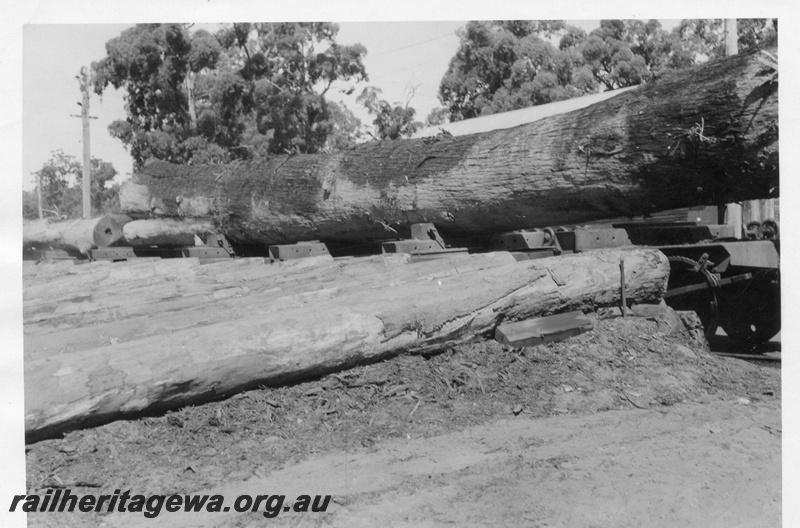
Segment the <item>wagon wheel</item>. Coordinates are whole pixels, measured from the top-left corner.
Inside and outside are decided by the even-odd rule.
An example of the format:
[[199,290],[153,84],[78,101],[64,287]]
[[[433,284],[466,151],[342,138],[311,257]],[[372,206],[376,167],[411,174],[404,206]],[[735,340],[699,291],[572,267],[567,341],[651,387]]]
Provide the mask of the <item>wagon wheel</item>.
[[730,338],[746,346],[753,346],[765,343],[781,330],[780,305],[780,292],[779,279],[777,270],[759,274],[748,286],[746,291],[731,299],[726,301],[726,313],[721,324],[723,329]]
[[761,224],[761,228],[762,238],[770,240],[775,240],[779,239],[779,228],[777,223],[773,220],[764,220]]
[[543,246],[556,246],[556,235],[554,229],[550,227],[543,228],[544,233],[544,237]]
[[716,282],[714,276],[706,269],[707,262],[697,262],[686,257],[673,256],[669,258],[671,268],[668,286],[669,291],[689,286],[704,285],[704,288],[670,296],[666,300],[668,305],[676,310],[687,310],[696,312],[703,326],[706,339],[710,340],[716,333],[719,322],[719,307],[716,290]]
[[762,312],[753,312],[751,311],[738,314],[738,318],[728,320],[721,325],[726,334],[732,339],[746,346],[758,345],[767,342],[780,331],[780,321],[773,316],[767,315]]
[[749,240],[758,240],[762,238],[761,227],[761,223],[756,221],[747,223],[745,230],[745,238]]

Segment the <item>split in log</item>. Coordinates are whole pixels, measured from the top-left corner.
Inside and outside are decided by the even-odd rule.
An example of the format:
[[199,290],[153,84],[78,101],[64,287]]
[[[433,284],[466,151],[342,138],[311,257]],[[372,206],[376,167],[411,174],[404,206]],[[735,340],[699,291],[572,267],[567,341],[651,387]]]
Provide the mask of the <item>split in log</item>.
[[341,153],[284,156],[264,162],[206,166],[180,166],[154,161],[121,187],[121,209],[130,215],[210,219],[232,243],[262,246],[311,240],[346,242],[408,237],[411,223],[434,222],[445,239],[483,239],[497,233],[550,225],[577,224],[586,221],[623,216],[639,216],[666,209],[774,197],[778,191],[778,90],[775,76],[756,51],[665,74],[660,79],[581,109],[551,116],[518,127],[458,137],[440,137],[367,143]]
[[85,254],[91,249],[110,246],[122,238],[122,227],[125,223],[123,219],[129,217],[123,215],[107,216],[90,219],[79,219],[58,221],[36,220],[23,222],[23,251],[52,249],[75,250]]
[[[469,265],[469,257],[461,257],[445,276],[435,278],[449,259],[376,270],[372,279],[360,284],[345,276],[340,286],[334,273],[329,283],[315,283],[317,289],[309,289],[308,280],[294,280],[288,270],[278,296],[275,290],[253,292],[235,302],[206,301],[204,320],[188,319],[180,324],[180,311],[156,311],[159,303],[154,303],[152,316],[162,322],[157,333],[68,351],[58,351],[59,331],[50,332],[50,346],[37,337],[35,350],[30,339],[25,339],[25,377],[26,433],[28,441],[36,441],[77,428],[213,400],[262,385],[273,385],[319,375],[409,352],[434,352],[490,332],[502,321],[512,321],[570,310],[614,305],[619,302],[619,261],[625,260],[627,294],[633,302],[659,302],[665,291],[669,265],[663,253],[649,248],[592,252],[544,259],[509,263],[484,269]],[[392,274],[400,268],[408,275],[403,281],[396,281]],[[117,283],[119,296],[127,295],[126,282]],[[343,262],[342,268],[360,264],[355,259]]]

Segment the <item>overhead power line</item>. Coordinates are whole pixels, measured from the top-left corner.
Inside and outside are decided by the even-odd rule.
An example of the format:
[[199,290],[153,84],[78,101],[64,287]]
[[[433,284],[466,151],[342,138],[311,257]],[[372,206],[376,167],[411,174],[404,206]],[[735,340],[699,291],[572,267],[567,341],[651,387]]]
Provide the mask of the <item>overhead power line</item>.
[[447,58],[452,57],[452,55],[439,55],[431,59],[411,65],[399,70],[392,70],[392,75],[400,74],[409,71],[416,70],[420,69],[420,67],[435,63],[440,62]]
[[376,57],[395,52],[411,48],[420,45],[450,37],[455,36],[455,33],[450,33],[443,35],[426,40],[414,43],[404,46],[380,52],[373,55],[370,57]]

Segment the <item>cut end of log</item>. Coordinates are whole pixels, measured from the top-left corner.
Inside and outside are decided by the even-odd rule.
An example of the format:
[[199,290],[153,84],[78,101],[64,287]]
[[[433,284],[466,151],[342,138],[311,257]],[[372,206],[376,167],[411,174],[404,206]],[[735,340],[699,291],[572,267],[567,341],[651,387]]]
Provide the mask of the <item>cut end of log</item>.
[[96,222],[93,231],[93,237],[95,244],[99,247],[107,247],[120,240],[123,236],[123,229],[119,222],[111,217],[103,217]]

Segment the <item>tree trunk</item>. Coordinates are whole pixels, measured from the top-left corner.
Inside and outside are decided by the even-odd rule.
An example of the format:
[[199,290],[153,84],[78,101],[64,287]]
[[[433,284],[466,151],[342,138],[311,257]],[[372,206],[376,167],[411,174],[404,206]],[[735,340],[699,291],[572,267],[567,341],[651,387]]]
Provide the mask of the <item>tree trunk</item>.
[[[491,331],[501,321],[513,321],[560,311],[614,305],[619,302],[620,260],[625,259],[627,297],[633,302],[657,302],[664,294],[669,266],[663,254],[649,248],[592,252],[545,259],[516,262],[507,252],[410,264],[397,256],[335,261],[318,268],[299,261],[274,266],[278,273],[260,283],[240,282],[241,296],[216,299],[209,294],[199,306],[196,301],[180,308],[151,302],[149,315],[120,313],[114,325],[97,325],[65,330],[56,322],[25,321],[25,374],[26,430],[28,441],[36,441],[76,428],[216,399],[264,384],[272,385],[331,372],[407,352],[422,352],[445,348]],[[87,294],[129,296],[129,281],[118,281],[112,286],[93,286]],[[215,274],[199,268],[180,283],[197,291]],[[233,261],[213,265],[221,272],[228,266],[235,271],[259,265]],[[146,275],[154,270],[142,265],[139,269]]]
[[212,222],[208,220],[181,220],[166,218],[164,219],[151,219],[135,220],[126,224],[123,229],[123,238],[126,245],[137,247],[157,246],[162,247],[189,247],[197,245],[197,236],[203,244],[208,235],[217,232]]
[[766,220],[775,220],[775,213],[774,200],[768,199],[763,200],[755,200],[742,202],[742,223],[745,227],[752,222],[762,222]]
[[140,216],[198,217],[211,220],[233,243],[262,245],[310,240],[347,242],[408,236],[410,223],[434,222],[445,238],[482,238],[498,232],[624,216],[635,216],[677,207],[716,204],[778,195],[778,99],[776,73],[763,63],[757,51],[666,74],[656,81],[579,110],[547,117],[515,128],[452,138],[443,136],[422,139],[373,142],[336,154],[283,156],[261,163],[202,166],[178,166],[153,161],[122,188],[120,199],[124,212]]
[[196,103],[195,88],[196,72],[189,71],[186,76],[185,80],[187,91],[188,112],[190,120],[190,132],[195,133],[197,129],[197,122]]
[[53,222],[46,220],[23,221],[23,250],[35,249],[39,250],[54,249],[77,250],[85,254],[90,249],[108,246],[118,241],[122,236],[122,228],[119,221],[112,216],[107,216],[98,218],[59,221]]
[[42,201],[41,184],[41,175],[37,174],[37,184],[36,189],[37,197],[37,201],[38,219],[42,220],[44,218],[43,211]]

